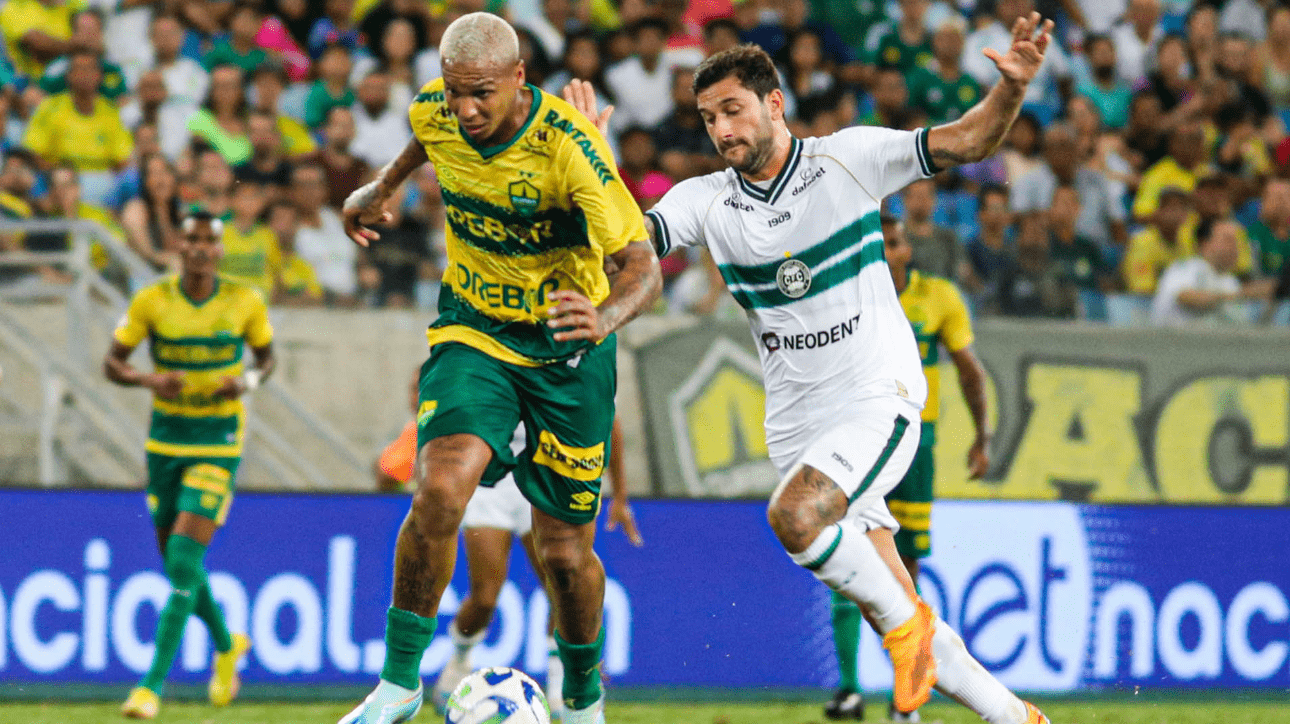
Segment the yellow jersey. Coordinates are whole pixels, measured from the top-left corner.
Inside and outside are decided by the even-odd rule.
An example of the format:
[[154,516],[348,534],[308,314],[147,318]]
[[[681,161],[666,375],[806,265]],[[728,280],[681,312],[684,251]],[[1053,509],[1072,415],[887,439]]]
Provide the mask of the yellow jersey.
[[646,240],[642,214],[618,174],[608,146],[593,124],[566,102],[529,85],[533,100],[525,123],[508,142],[481,148],[465,135],[445,101],[442,78],[429,82],[415,98],[409,112],[412,129],[435,167],[447,212],[447,267],[442,280],[438,318],[428,332],[429,343],[460,342],[513,365],[538,366],[572,358],[588,348],[588,342],[555,342],[546,324],[549,292],[574,289],[598,304],[608,296],[610,286],[602,268],[605,255],[617,253],[630,242]]
[[303,258],[294,253],[283,259],[277,270],[277,284],[285,293],[293,295],[303,294],[310,298],[321,300],[323,296],[323,290],[311,265]]
[[37,0],[7,0],[0,9],[0,22],[9,56],[13,61],[18,73],[28,76],[34,82],[40,78],[46,65],[24,51],[20,42],[23,36],[34,30],[59,40],[68,40],[72,34],[71,17],[86,6],[79,0],[71,2],[62,2],[51,6]]
[[151,356],[158,372],[179,371],[185,378],[180,396],[173,400],[154,399],[149,438],[146,445],[147,452],[180,457],[238,457],[242,452],[245,410],[241,399],[227,400],[214,395],[225,377],[242,375],[245,344],[258,349],[271,343],[272,332],[263,298],[254,289],[225,278],[218,278],[213,296],[199,303],[189,300],[175,275],[138,291],[114,334],[115,341],[132,348],[149,339]]
[[1147,295],[1154,294],[1158,280],[1165,269],[1176,260],[1185,256],[1182,252],[1180,244],[1168,244],[1155,226],[1148,226],[1133,236],[1130,240],[1123,259],[1121,269],[1126,291],[1134,294]]
[[271,298],[278,268],[282,261],[275,234],[265,226],[257,224],[245,233],[240,232],[234,223],[225,223],[222,240],[224,255],[218,266],[219,272],[227,278],[255,288],[267,300]]
[[956,352],[970,346],[974,340],[969,314],[962,296],[952,283],[942,278],[922,274],[916,270],[909,270],[907,287],[899,296],[899,300],[913,328],[927,384],[927,400],[921,418],[924,423],[935,423],[939,413],[939,346],[943,344],[949,352]]
[[24,136],[24,145],[51,164],[68,163],[81,172],[87,172],[111,170],[129,159],[133,150],[133,139],[121,120],[116,106],[102,96],[96,97],[93,112],[87,117],[77,111],[69,93],[60,93],[47,98],[38,105]]

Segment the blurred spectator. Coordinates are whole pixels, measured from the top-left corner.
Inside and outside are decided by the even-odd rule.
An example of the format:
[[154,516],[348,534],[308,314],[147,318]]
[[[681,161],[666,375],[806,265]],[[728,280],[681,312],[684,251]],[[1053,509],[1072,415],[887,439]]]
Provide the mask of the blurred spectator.
[[899,0],[900,18],[898,22],[889,21],[873,26],[867,34],[863,62],[870,67],[896,68],[907,75],[917,68],[927,68],[935,58],[932,43],[932,36],[925,23],[927,11],[930,5],[929,0]]
[[330,45],[323,51],[316,64],[319,78],[313,82],[306,102],[304,118],[305,124],[311,129],[316,129],[324,123],[331,108],[339,106],[351,107],[355,101],[355,94],[348,85],[351,63],[349,51],[341,45]]
[[908,101],[908,90],[903,73],[895,67],[881,67],[876,72],[872,92],[873,108],[859,119],[859,124],[897,129],[903,128],[907,117]]
[[728,18],[720,18],[709,21],[704,27],[703,33],[704,43],[704,55],[708,56],[736,46],[740,43],[740,30],[738,25],[732,20]]
[[907,79],[910,104],[926,109],[931,123],[939,124],[956,120],[977,103],[982,97],[981,87],[973,78],[962,70],[961,62],[965,38],[966,24],[958,15],[949,16],[940,23],[932,37],[933,60],[926,66],[914,69]]
[[1074,319],[1077,306],[1077,290],[1073,283],[1063,277],[1061,269],[1053,263],[1041,217],[1030,217],[1022,222],[1022,230],[1018,240],[1016,258],[1000,275],[999,302],[1002,313],[1009,316],[1039,318]]
[[526,74],[526,81],[541,88],[553,70],[551,57],[547,54],[541,43],[532,32],[526,28],[521,27],[516,29],[519,41],[520,59],[524,63]]
[[1215,5],[1208,3],[1196,3],[1189,9],[1186,19],[1184,37],[1187,51],[1183,54],[1183,61],[1189,62],[1197,78],[1207,76],[1213,71],[1218,51],[1218,11]]
[[356,264],[358,247],[346,236],[340,216],[326,205],[327,189],[323,169],[314,165],[301,165],[294,170],[292,188],[299,216],[299,222],[296,238],[296,249],[300,256],[312,266],[323,289],[325,298],[329,304],[351,306],[357,301],[358,282]]
[[[1161,19],[1160,0],[1128,0],[1124,18],[1111,32],[1110,39],[1115,56],[1115,67],[1119,80],[1131,87],[1139,87],[1147,78],[1148,60],[1164,34]],[[1091,55],[1086,38],[1085,53]]]
[[780,72],[785,82],[782,89],[786,96],[790,96],[794,106],[799,109],[802,103],[830,94],[835,88],[837,82],[832,74],[825,68],[820,36],[808,27],[791,32],[787,43],[778,58]]
[[652,136],[648,130],[638,127],[632,127],[623,132],[620,137],[621,155],[620,174],[629,191],[643,211],[649,211],[673,185],[672,180],[659,171],[657,153]]
[[[1272,277],[1280,277],[1286,260],[1290,258],[1290,180],[1274,178],[1269,180],[1263,188],[1258,218],[1248,228],[1249,239],[1256,245],[1258,258],[1258,269],[1262,274]],[[1273,34],[1271,26],[1268,33]]]
[[1214,67],[1220,78],[1226,82],[1225,94],[1215,92],[1214,96],[1229,102],[1234,102],[1244,107],[1256,126],[1261,127],[1269,118],[1271,111],[1271,105],[1267,95],[1254,83],[1258,76],[1254,63],[1254,47],[1249,38],[1243,34],[1232,32],[1226,32],[1221,35]]
[[842,41],[851,50],[853,58],[862,56],[865,47],[866,33],[886,20],[885,3],[881,0],[811,0],[811,19],[835,29]]
[[1007,184],[1017,184],[1027,174],[1041,167],[1044,163],[1042,155],[1042,132],[1038,121],[1032,114],[1022,111],[1010,130],[1000,153],[1004,161]]
[[324,14],[313,23],[308,38],[308,49],[312,57],[319,58],[329,46],[339,45],[351,52],[357,51],[360,46],[361,37],[353,21],[353,12],[354,0],[324,0]]
[[314,23],[321,14],[321,2],[317,0],[270,0],[268,5],[274,17],[281,20],[283,26],[297,46],[307,51],[309,35]]
[[241,68],[231,65],[222,65],[212,70],[210,90],[207,101],[189,118],[187,126],[192,136],[216,150],[230,166],[236,166],[250,159],[253,150],[248,135],[249,105],[246,98]]
[[1174,128],[1170,134],[1168,143],[1169,155],[1147,169],[1143,175],[1132,208],[1133,216],[1140,221],[1146,221],[1156,210],[1161,190],[1167,187],[1177,187],[1188,194],[1195,189],[1198,178],[1207,168],[1205,156],[1205,136],[1201,126],[1193,122],[1188,122]]
[[140,78],[134,98],[120,110],[120,115],[125,127],[136,130],[142,125],[151,125],[155,128],[160,151],[169,159],[176,159],[188,144],[191,136],[187,124],[189,116],[193,113],[192,108],[169,97],[162,72],[156,69],[145,71]]
[[357,101],[352,108],[353,117],[356,133],[349,151],[373,168],[380,168],[397,157],[412,138],[408,117],[408,102],[397,106],[391,99],[389,76],[383,70],[373,70],[362,81],[357,92]]
[[[1198,253],[1196,231],[1199,224],[1207,221],[1211,223],[1233,218],[1233,204],[1229,180],[1226,176],[1215,174],[1201,179],[1197,184],[1193,196],[1195,215],[1184,224],[1179,233],[1179,248],[1182,256],[1189,256]],[[1246,230],[1238,224],[1236,232],[1238,258],[1232,269],[1238,276],[1245,277],[1251,273],[1254,267],[1254,257]]]
[[290,158],[297,159],[317,152],[317,145],[306,127],[299,121],[282,111],[281,101],[286,82],[286,76],[282,68],[271,63],[262,66],[256,70],[251,79],[252,86],[253,110],[270,114],[275,120],[276,127],[282,139],[284,154]]
[[[281,60],[286,77],[293,82],[301,82],[307,79],[310,67],[310,58],[302,43],[291,30],[286,12],[289,7],[290,11],[303,13],[307,11],[305,0],[286,0],[278,2],[278,14],[270,14],[263,21],[255,37],[255,44]],[[307,37],[307,28],[305,28],[301,37]]]
[[234,187],[232,198],[232,220],[224,225],[222,241],[224,248],[224,254],[218,265],[220,273],[259,290],[267,302],[272,299],[277,272],[281,262],[275,234],[260,222],[260,217],[266,207],[266,194],[258,184],[243,182]]
[[262,111],[253,111],[248,119],[248,135],[253,151],[250,159],[234,168],[234,175],[238,182],[259,186],[267,197],[267,201],[272,202],[282,197],[289,189],[291,178],[292,166],[283,153],[283,144],[273,115]]
[[3,31],[7,55],[13,62],[18,74],[34,79],[40,78],[48,62],[77,50],[92,50],[73,41],[71,21],[73,13],[82,6],[69,0],[7,0],[0,10],[0,27]]
[[1267,10],[1268,32],[1266,40],[1260,48],[1261,74],[1261,86],[1276,110],[1284,110],[1290,107],[1290,6],[1276,3]]
[[984,311],[997,312],[999,288],[1004,273],[1011,264],[1015,251],[1012,247],[1010,236],[1012,217],[1008,203],[1008,190],[999,184],[986,184],[980,190],[978,196],[978,221],[979,235],[966,244],[966,255],[969,262],[969,273],[963,280],[963,285],[970,293],[978,308]]
[[[1168,35],[1162,39],[1156,49],[1154,67],[1148,76],[1148,90],[1158,98],[1162,115],[1162,126],[1166,126],[1182,113],[1189,113],[1200,103],[1200,98],[1194,91],[1193,68],[1189,61],[1190,49],[1185,39],[1178,35]],[[1169,129],[1162,127],[1161,131]]]
[[130,158],[133,146],[132,138],[122,122],[117,107],[98,93],[101,75],[99,58],[93,51],[77,50],[71,55],[67,75],[68,91],[48,98],[41,102],[30,121],[24,137],[24,145],[36,154],[47,168],[68,163],[81,174],[82,194],[89,203],[99,204],[106,200],[114,187],[113,174],[124,167]]
[[[596,94],[597,108],[603,108],[614,103],[614,96],[609,92],[605,78],[605,69],[598,41],[590,31],[579,31],[568,36],[561,64],[562,69],[546,80],[543,90],[554,95],[560,96],[565,86],[574,78],[590,82]],[[620,126],[619,119],[616,114],[611,119],[610,136],[616,136]]]
[[121,212],[121,220],[126,240],[137,254],[159,271],[176,266],[180,226],[183,214],[177,178],[171,164],[162,155],[152,155],[144,158],[140,165],[140,195],[127,201]]
[[268,56],[264,50],[257,46],[256,39],[261,27],[263,19],[259,6],[250,0],[236,0],[229,18],[230,33],[227,38],[215,41],[209,52],[203,58],[203,65],[209,72],[221,65],[234,65],[243,71],[244,76],[248,77],[261,65],[268,61]]
[[957,282],[961,275],[960,265],[963,261],[959,243],[952,230],[936,224],[932,219],[937,206],[937,192],[933,179],[921,179],[907,186],[903,193],[904,209],[904,226],[907,240],[912,250],[911,266],[925,273]]
[[[49,175],[49,196],[47,205],[42,216],[49,219],[64,220],[83,220],[96,223],[109,234],[119,239],[124,239],[124,233],[111,213],[103,207],[84,201],[81,196],[81,190],[76,169],[65,163],[54,168]],[[58,252],[71,250],[73,236],[67,233],[28,233],[23,246],[28,251],[41,252]],[[109,259],[102,247],[96,242],[91,248],[91,261],[95,269],[101,272],[107,270]],[[70,283],[73,279],[66,271],[53,268],[44,268],[39,272],[46,281],[57,283]]]
[[854,52],[832,27],[826,24],[808,20],[809,7],[806,0],[783,0],[778,4],[779,14],[772,23],[763,18],[758,25],[741,34],[741,40],[759,45],[774,57],[788,46],[791,36],[800,30],[812,30],[820,39],[822,55],[826,64],[839,70],[848,82],[860,81],[860,68]]
[[325,171],[328,189],[328,204],[335,209],[341,208],[347,196],[364,183],[371,169],[366,163],[352,154],[349,150],[355,136],[353,115],[349,108],[337,107],[330,110],[327,123],[323,129],[324,145],[319,160]]
[[1012,187],[1011,203],[1013,212],[1024,215],[1038,215],[1051,206],[1054,189],[1060,184],[1071,184],[1079,191],[1081,211],[1078,224],[1080,234],[1098,244],[1105,246],[1113,243],[1122,246],[1127,240],[1124,205],[1115,196],[1109,181],[1100,173],[1079,164],[1075,135],[1071,126],[1063,123],[1050,125],[1044,134],[1044,164],[1028,174]]
[[231,220],[231,196],[235,182],[232,170],[221,154],[206,146],[196,153],[195,160],[196,171],[186,195],[183,182],[181,178],[181,199],[188,201],[188,210],[203,209],[225,221]]
[[[1006,54],[1012,46],[1011,28],[1016,19],[1030,14],[1033,10],[1033,0],[996,0],[994,17],[969,35],[966,41],[964,68],[984,89],[993,86],[1000,78],[997,68],[982,52],[987,48],[992,48],[1000,54]],[[1051,42],[1047,49],[1037,74],[1027,88],[1025,97],[1026,107],[1044,123],[1052,119],[1062,100],[1070,95],[1069,90],[1071,74],[1070,61],[1058,42]]]
[[133,88],[144,71],[156,66],[155,50],[149,40],[150,26],[153,19],[162,9],[153,0],[104,0],[86,3],[92,7],[97,7],[104,13],[103,34],[106,58],[122,70],[128,88]]
[[1267,36],[1268,30],[1266,19],[1267,8],[1273,3],[1264,0],[1226,0],[1219,18],[1219,27],[1222,32],[1238,32],[1256,41],[1261,41]]
[[323,291],[311,266],[296,253],[295,244],[298,220],[298,213],[293,203],[286,201],[277,201],[270,205],[267,215],[267,226],[273,232],[280,255],[279,264],[276,269],[275,282],[271,303],[276,306],[307,307],[322,305]]
[[403,212],[404,188],[402,185],[391,198],[389,205],[393,218],[390,222],[374,228],[381,234],[381,240],[369,250],[368,260],[379,274],[379,283],[375,290],[375,304],[380,307],[411,308],[416,298],[416,287],[422,267],[430,260],[427,228],[419,219]]
[[1160,275],[1166,267],[1181,256],[1180,232],[1191,213],[1191,195],[1181,187],[1167,186],[1160,190],[1157,208],[1150,216],[1148,225],[1132,238],[1122,261],[1122,272],[1125,289],[1130,293],[1147,295],[1154,293]]
[[[30,218],[33,213],[29,195],[36,182],[36,160],[28,151],[14,148],[6,152],[0,171],[0,219],[21,221]],[[22,233],[0,233],[0,251],[16,251],[22,249],[23,237]],[[20,269],[0,267],[0,284],[7,285],[26,276]]]
[[[433,10],[429,4],[413,0],[381,0],[364,15],[359,23],[360,33],[372,47],[368,48],[378,61],[388,64],[392,62],[391,51],[387,45],[390,41],[390,26],[400,25],[403,29],[395,32],[411,31],[410,48],[405,52],[409,61],[421,50],[431,45],[427,29]],[[505,15],[504,3],[489,2],[489,6],[501,4],[500,8],[485,8],[496,14]],[[397,48],[395,55],[403,55],[401,49]],[[396,44],[403,41],[395,35]]]
[[1078,233],[1077,222],[1080,212],[1080,201],[1078,192],[1073,185],[1063,185],[1057,187],[1053,194],[1052,206],[1048,213],[1049,239],[1050,253],[1062,279],[1072,282],[1077,288],[1085,290],[1097,290],[1103,287],[1105,276],[1105,266],[1102,254],[1098,245]]
[[[1117,48],[1108,36],[1094,35],[1086,38],[1085,47],[1088,63],[1088,76],[1079,83],[1076,91],[1086,97],[1097,107],[1103,123],[1110,128],[1119,129],[1126,125],[1133,94],[1129,83],[1117,74]],[[1152,2],[1157,0],[1134,0],[1135,3]]]
[[351,85],[360,86],[363,80],[375,70],[380,69],[386,74],[390,87],[390,102],[393,106],[405,109],[410,105],[416,92],[422,84],[418,84],[414,64],[414,56],[417,51],[415,31],[411,22],[402,18],[397,18],[385,25],[385,32],[380,37],[380,44],[372,50],[374,54],[361,57],[355,62],[351,77]]
[[617,114],[621,127],[636,126],[654,128],[673,111],[671,87],[673,69],[678,66],[663,55],[668,31],[666,23],[650,18],[635,23],[630,31],[636,46],[636,54],[606,70],[606,81],[609,89],[617,100]]
[[[692,62],[696,64],[700,61],[703,43],[702,36],[702,21],[710,17],[729,16],[733,9],[728,0],[708,0],[692,3],[687,0],[657,0],[653,4],[654,14],[668,24],[669,32],[666,48],[675,53],[684,52],[692,58]],[[787,17],[793,13],[792,4],[795,0],[785,0],[781,9],[781,17]],[[686,15],[689,9],[694,9],[702,20],[696,22]],[[702,6],[725,5],[724,11],[721,7],[703,7]],[[803,4],[802,19],[805,19],[804,0],[801,0]]]
[[1152,323],[1162,326],[1213,326],[1249,321],[1248,313],[1238,302],[1257,297],[1262,287],[1250,286],[1244,289],[1233,271],[1238,255],[1237,233],[1240,227],[1234,220],[1221,220],[1216,222],[1203,221],[1197,229],[1198,255],[1173,262],[1162,276],[1152,304]]
[[[125,77],[120,67],[110,62],[104,56],[103,25],[104,21],[102,16],[97,10],[84,10],[77,13],[72,19],[73,30],[71,43],[78,47],[94,51],[100,56],[100,79],[99,94],[110,100],[117,101],[127,90]],[[70,57],[65,55],[48,64],[39,80],[39,87],[46,94],[56,94],[67,91],[66,75],[69,65]]]
[[716,152],[697,108],[692,87],[694,72],[691,68],[676,68],[673,72],[672,87],[673,111],[659,126],[655,132],[655,144],[659,154],[659,168],[675,182],[695,176],[717,171],[725,167],[725,163]]
[[178,104],[194,109],[206,101],[210,86],[209,74],[197,61],[179,54],[184,42],[184,29],[177,17],[160,13],[154,17],[150,26],[151,45],[155,50],[155,68],[161,71],[166,85],[168,98]]
[[574,3],[569,0],[542,0],[540,15],[518,22],[519,26],[530,31],[541,45],[547,58],[560,58],[564,53],[565,34],[575,28],[576,21],[573,15]]
[[1142,171],[1166,157],[1168,146],[1168,135],[1163,127],[1163,114],[1159,97],[1147,89],[1136,93],[1130,104],[1128,122],[1123,132],[1124,142],[1131,153],[1130,160],[1135,169]]
[[1229,103],[1219,108],[1214,118],[1214,127],[1218,134],[1214,160],[1215,169],[1231,176],[1238,186],[1232,190],[1236,200],[1241,201],[1257,194],[1262,182],[1272,171],[1272,163],[1266,144],[1260,136],[1252,113],[1240,103]]

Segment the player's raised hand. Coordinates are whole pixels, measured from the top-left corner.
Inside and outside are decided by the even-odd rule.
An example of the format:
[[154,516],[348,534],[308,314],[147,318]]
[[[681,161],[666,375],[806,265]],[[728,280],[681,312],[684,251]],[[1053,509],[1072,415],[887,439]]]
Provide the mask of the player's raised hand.
[[549,293],[548,299],[556,304],[547,310],[551,318],[547,323],[550,328],[560,330],[552,336],[556,342],[582,340],[587,340],[597,343],[606,338],[611,330],[607,329],[597,307],[585,296],[573,290],[560,290]]
[[368,224],[387,223],[393,221],[393,215],[383,207],[387,199],[381,197],[377,182],[373,181],[359,188],[349,195],[343,205],[342,214],[345,232],[355,243],[363,247],[368,247],[371,241],[380,239],[379,233],[367,227]]
[[1039,12],[1033,12],[1027,17],[1017,18],[1012,28],[1012,44],[1006,55],[987,47],[982,53],[994,62],[1004,79],[1026,86],[1037,73],[1051,39],[1051,33],[1054,25],[1052,20],[1041,21]]
[[164,373],[156,373],[147,377],[145,386],[152,390],[157,397],[166,400],[172,400],[178,398],[181,394],[184,381],[182,373],[175,371]]
[[588,119],[594,123],[602,136],[608,137],[608,122],[614,111],[614,105],[609,105],[598,113],[595,89],[590,82],[574,78],[562,91],[563,98],[572,105]]
[[616,531],[621,525],[623,533],[634,547],[643,547],[643,538],[638,529],[632,509],[625,499],[618,497],[613,497],[605,526],[605,530],[609,532]]

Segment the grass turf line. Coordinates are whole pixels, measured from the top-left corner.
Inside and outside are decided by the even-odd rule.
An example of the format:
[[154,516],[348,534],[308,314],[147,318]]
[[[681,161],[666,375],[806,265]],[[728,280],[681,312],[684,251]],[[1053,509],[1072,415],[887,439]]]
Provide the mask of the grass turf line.
[[[1057,724],[1286,724],[1290,724],[1290,710],[1282,703],[1167,703],[1142,701],[1118,703],[1098,702],[1045,702],[1043,711]],[[789,704],[721,704],[685,705],[612,703],[607,713],[612,724],[818,724],[824,721],[819,705]],[[292,703],[288,704],[243,703],[219,710],[202,704],[164,703],[157,724],[331,724],[347,712],[353,705]],[[0,722],[21,722],[25,724],[99,724],[119,721],[118,704],[0,703]],[[979,718],[960,706],[938,702],[923,708],[923,721],[947,724],[979,724]],[[879,723],[884,717],[886,700],[873,700],[866,721]],[[438,719],[427,707],[414,721],[430,724]]]

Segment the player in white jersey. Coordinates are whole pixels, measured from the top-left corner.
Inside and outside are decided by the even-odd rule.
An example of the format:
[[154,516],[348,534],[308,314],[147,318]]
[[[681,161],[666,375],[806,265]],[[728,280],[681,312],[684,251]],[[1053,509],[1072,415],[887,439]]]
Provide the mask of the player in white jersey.
[[[792,558],[836,591],[859,604],[883,638],[895,670],[893,697],[897,710],[911,713],[929,698],[932,685],[994,724],[1047,724],[1040,710],[1014,696],[970,656],[960,638],[921,601],[895,550],[893,533],[898,527],[882,499],[904,476],[919,442],[919,414],[927,391],[918,352],[884,259],[879,211],[882,198],[947,166],[981,160],[997,149],[1019,111],[1028,85],[1042,62],[1052,25],[1035,14],[1017,21],[1008,54],[986,51],[1003,78],[978,105],[952,124],[911,132],[871,128],[849,129],[819,140],[792,138],[784,121],[784,99],[771,58],[759,48],[747,44],[710,56],[695,72],[694,91],[710,137],[731,169],[678,183],[647,215],[647,226],[660,254],[684,246],[705,245],[735,299],[745,308],[759,347],[767,392],[766,429],[770,455],[784,478],[770,500],[768,522]],[[590,117],[597,113],[588,87],[574,83],[566,94]]]

